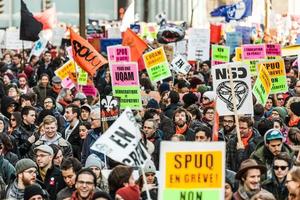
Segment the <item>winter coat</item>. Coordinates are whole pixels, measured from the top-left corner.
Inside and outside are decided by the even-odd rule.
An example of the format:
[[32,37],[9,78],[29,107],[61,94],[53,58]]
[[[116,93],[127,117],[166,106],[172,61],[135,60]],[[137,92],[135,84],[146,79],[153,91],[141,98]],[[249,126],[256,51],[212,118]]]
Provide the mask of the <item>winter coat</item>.
[[4,181],[6,185],[10,184],[11,181],[15,178],[15,174],[16,172],[14,166],[7,160],[1,155],[0,158],[0,175]]
[[70,127],[69,125],[65,130],[63,137],[72,145],[72,149],[74,156],[75,157],[79,160],[81,160],[82,143],[82,139],[80,138],[79,131],[79,120],[76,126],[72,131],[68,138],[66,138],[66,132]]
[[[42,179],[39,173],[38,176],[37,174],[37,179],[44,183],[45,187],[45,188],[48,192],[50,196],[50,200],[56,200],[56,194],[66,186],[62,175],[60,169],[52,165],[47,171],[46,174],[44,181]],[[37,171],[39,172],[39,170]]]
[[13,200],[17,200],[24,199],[24,189],[19,189],[17,186],[17,179],[15,179],[15,181],[11,184],[8,186],[6,193],[6,199]]
[[243,161],[249,158],[251,154],[255,149],[257,144],[258,144],[261,139],[261,136],[256,129],[251,129],[253,130],[253,134],[251,138],[250,138],[248,142],[248,146],[243,149],[241,149],[237,150],[237,144],[238,140],[236,135],[230,139],[227,143],[226,148],[226,169],[228,169],[237,172],[242,162]]
[[4,96],[1,100],[1,113],[6,117],[9,119],[10,119],[11,115],[11,114],[7,112],[7,107],[8,109],[9,105],[14,104],[18,105],[18,104],[13,98],[6,96]]
[[177,103],[175,104],[171,104],[166,107],[164,111],[165,114],[168,118],[173,119],[173,115],[175,111],[179,106]]
[[48,85],[45,87],[40,84],[36,85],[38,86],[33,87],[34,94],[35,92],[37,96],[37,105],[42,106],[43,106],[43,103],[46,97],[49,96],[50,92],[51,92],[51,88],[50,85]]
[[285,178],[282,183],[279,183],[273,172],[273,175],[271,179],[266,180],[262,183],[262,187],[268,191],[273,194],[276,199],[277,200],[285,200],[288,196],[288,190],[286,186],[285,185]]

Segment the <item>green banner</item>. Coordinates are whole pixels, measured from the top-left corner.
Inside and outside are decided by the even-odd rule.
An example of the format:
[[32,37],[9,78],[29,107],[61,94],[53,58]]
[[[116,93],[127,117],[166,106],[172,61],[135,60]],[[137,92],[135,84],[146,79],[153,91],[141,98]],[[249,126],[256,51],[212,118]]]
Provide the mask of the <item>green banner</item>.
[[230,61],[230,48],[225,46],[213,45],[212,46],[212,60],[215,61],[221,61],[226,63]]
[[288,90],[287,82],[286,80],[286,76],[281,76],[277,77],[272,77],[271,79],[272,83],[271,94],[281,93],[283,92],[287,92]]
[[151,81],[152,82],[156,82],[162,80],[171,76],[171,73],[169,68],[169,64],[166,62],[155,65],[149,68],[147,68],[147,72]]
[[124,108],[128,107],[132,109],[140,109],[142,106],[141,96],[140,91],[140,87],[138,86],[113,86],[113,92],[114,96],[119,97],[120,97],[120,108],[122,109],[126,109]]
[[163,200],[188,200],[192,199],[197,200],[217,200],[222,199],[223,194],[221,189],[206,190],[204,189],[164,189],[163,194]]

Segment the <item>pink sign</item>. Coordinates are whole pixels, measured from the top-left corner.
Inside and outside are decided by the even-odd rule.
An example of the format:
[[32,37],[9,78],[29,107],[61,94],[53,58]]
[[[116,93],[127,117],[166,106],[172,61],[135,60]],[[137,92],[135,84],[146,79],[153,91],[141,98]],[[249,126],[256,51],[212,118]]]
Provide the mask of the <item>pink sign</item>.
[[211,66],[222,64],[225,64],[227,62],[219,61],[212,60],[211,62]]
[[97,89],[92,85],[84,85],[86,86],[82,86],[82,92],[87,96],[96,96],[97,94]]
[[281,56],[281,45],[279,44],[266,44],[266,55],[269,56]]
[[111,46],[107,47],[108,58],[110,62],[130,62],[130,48],[127,46],[115,45],[117,46]]
[[243,60],[256,59],[264,59],[266,56],[266,51],[265,44],[254,44],[252,45],[242,45],[242,58]]
[[68,77],[64,79],[63,78],[61,85],[62,83],[62,87],[64,88],[73,89],[71,88],[75,87],[75,85],[72,80]]
[[134,86],[139,85],[138,70],[138,66],[136,62],[125,62],[121,63],[112,63],[110,64],[111,68],[112,86]]

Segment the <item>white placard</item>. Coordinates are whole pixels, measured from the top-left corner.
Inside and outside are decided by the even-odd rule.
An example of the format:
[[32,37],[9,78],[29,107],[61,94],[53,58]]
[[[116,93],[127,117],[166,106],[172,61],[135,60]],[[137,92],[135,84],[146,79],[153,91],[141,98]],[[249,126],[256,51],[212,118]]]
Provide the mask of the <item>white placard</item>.
[[65,29],[61,27],[57,27],[53,29],[52,28],[53,33],[51,43],[55,46],[61,46],[61,42],[63,37],[64,37],[65,31]]
[[251,85],[251,80],[250,71],[247,64],[240,62],[236,62],[234,63],[229,63],[218,65],[214,65],[211,70],[213,79],[213,84],[214,92],[216,92],[217,96],[216,108],[220,116],[229,115],[234,115],[233,102],[233,96],[231,90],[231,86],[229,72],[228,68],[231,68],[232,74],[233,83],[233,87],[235,92],[237,110],[237,114],[241,115],[244,114],[249,114],[253,115],[253,105]]
[[185,58],[180,55],[176,56],[173,60],[171,64],[171,66],[175,72],[184,74],[185,75],[190,71],[191,67],[191,66],[185,59]]
[[210,40],[210,30],[208,29],[197,29],[191,28],[188,33],[188,56],[187,60],[192,61],[204,61],[209,60]]
[[[19,34],[19,29],[8,29],[6,30],[5,39],[5,48],[8,49],[23,49],[22,40],[18,39],[21,37],[19,37],[20,33]],[[24,45],[24,49],[31,49],[33,45],[33,42],[29,41],[23,41]]]

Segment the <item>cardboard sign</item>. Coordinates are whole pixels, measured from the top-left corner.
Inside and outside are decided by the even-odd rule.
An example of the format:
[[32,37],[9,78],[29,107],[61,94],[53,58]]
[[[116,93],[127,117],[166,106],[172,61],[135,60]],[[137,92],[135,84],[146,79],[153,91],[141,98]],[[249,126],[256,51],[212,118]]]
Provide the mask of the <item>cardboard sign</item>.
[[46,46],[48,42],[46,39],[42,38],[39,39],[39,40],[35,42],[34,46],[30,54],[30,55],[34,55],[38,57],[40,56],[46,47]]
[[146,69],[150,79],[152,82],[156,82],[162,80],[171,76],[171,71],[170,73],[169,65],[166,58],[163,47],[162,47],[155,49],[143,55],[143,58],[145,63]]
[[118,118],[120,110],[120,100],[118,97],[108,96],[104,96],[106,97],[102,98],[100,102],[101,106],[101,121],[114,121]]
[[87,96],[96,96],[98,91],[97,92],[97,88],[96,88],[92,85],[86,85],[82,87],[82,92]]
[[189,35],[188,44],[188,56],[187,60],[190,61],[204,61],[209,60],[210,54],[210,30],[208,29],[196,29],[192,28],[191,30],[190,28],[188,35]]
[[78,85],[87,85],[88,79],[88,73],[83,70],[80,68],[79,67],[78,73],[79,71],[78,75],[77,80]]
[[230,48],[230,54],[233,54],[236,47],[238,47],[242,45],[242,34],[239,32],[227,32],[226,35],[226,46],[229,46]]
[[74,73],[76,72],[76,68],[75,65],[74,60],[70,60],[67,62],[62,66],[55,71],[56,76],[57,76],[62,80],[63,80],[68,77],[69,77],[69,73]]
[[250,74],[253,76],[257,76],[257,70],[258,72],[257,67],[257,63],[258,63],[262,60],[258,59],[254,59],[252,60],[243,60],[244,63],[247,64],[250,70]]
[[281,45],[279,44],[266,44],[266,56],[281,56]]
[[284,60],[282,59],[276,59],[278,60],[273,60],[262,62],[258,64],[258,68],[259,70],[261,66],[265,66],[271,78],[272,83],[271,94],[282,93],[287,92],[288,90],[288,88],[286,78],[286,74]]
[[191,65],[181,56],[179,55],[175,58],[174,58],[171,64],[172,69],[176,72],[179,73],[181,73],[185,75],[190,71],[191,67]]
[[264,106],[271,91],[272,83],[269,73],[265,67],[261,65],[259,73],[254,86],[253,89],[253,93],[256,98],[258,102]]
[[102,153],[107,156],[114,160],[125,164],[125,165],[141,167],[145,164],[147,160],[151,159],[151,157],[140,141],[141,139],[141,135],[138,124],[135,121],[132,111],[128,107],[113,124],[109,128],[105,133],[101,135],[97,141],[92,145],[91,149],[98,152]]
[[130,62],[131,58],[130,57],[130,48],[127,46],[115,45],[117,46],[111,46],[107,47],[108,59],[111,62]]
[[217,64],[221,64],[226,63],[230,61],[230,48],[225,46],[217,45],[212,45],[212,66]]
[[266,57],[266,49],[264,44],[258,44],[256,45],[242,45],[242,59],[244,60],[249,59],[247,60],[260,59],[265,59]]
[[127,107],[133,109],[141,109],[142,107],[141,95],[139,86],[113,86],[113,96],[119,97],[120,99],[120,108],[122,109],[126,109]]
[[5,48],[8,49],[13,49],[15,50],[22,49],[24,44],[24,49],[31,49],[33,45],[33,42],[29,41],[23,41],[19,39],[20,37],[19,29],[8,29],[6,30],[5,39]]
[[200,199],[224,199],[225,171],[225,142],[200,143],[182,142],[179,146],[177,142],[163,141],[162,140],[160,152],[160,172],[162,182],[159,186],[159,199],[163,200]]
[[73,81],[68,77],[64,79],[63,79],[61,84],[63,88],[66,88],[71,89],[75,87],[75,85]]
[[[216,106],[219,116],[230,115],[234,115],[233,96],[232,92],[231,87],[233,87],[235,95],[236,101],[237,113],[241,115],[244,114],[253,114],[251,86],[251,79],[250,72],[247,65],[241,62],[237,62],[233,63],[229,63],[218,65],[212,66],[213,88],[217,95],[217,99]],[[230,70],[231,68],[233,85],[231,85],[229,68]]]
[[112,86],[134,86],[139,85],[138,66],[136,62],[124,62],[120,63],[112,63],[110,64],[110,68],[112,80]]

